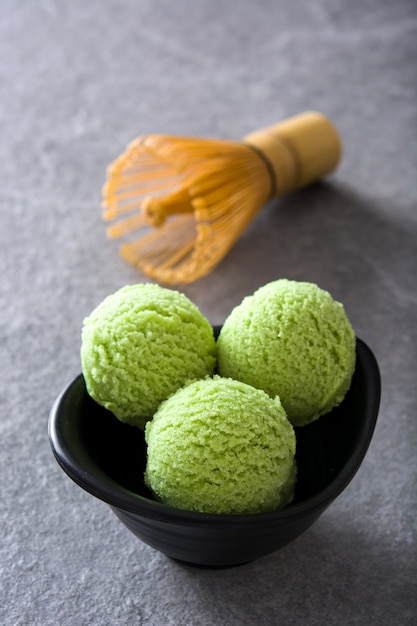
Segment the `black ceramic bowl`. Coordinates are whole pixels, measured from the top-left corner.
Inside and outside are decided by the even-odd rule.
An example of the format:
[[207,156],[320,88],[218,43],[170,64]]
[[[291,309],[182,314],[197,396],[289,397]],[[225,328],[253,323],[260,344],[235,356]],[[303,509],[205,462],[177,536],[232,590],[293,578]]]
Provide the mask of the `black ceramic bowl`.
[[146,458],[146,448],[142,432],[120,422],[109,412],[94,402],[87,393],[83,377],[79,375],[60,395],[52,408],[49,419],[49,438],[56,460],[69,477],[85,490],[108,504],[123,523],[140,539],[168,556],[192,565],[208,567],[223,567],[241,564],[278,550],[304,532],[345,488],[353,478],[366,453],[372,437],[378,413],[380,396],[380,375],[375,357],[363,341],[357,338],[357,363],[350,390],[341,405],[312,424],[296,429],[298,478],[294,502],[285,509],[271,513],[243,515],[221,515],[190,512],[165,506],[153,500],[143,481]]

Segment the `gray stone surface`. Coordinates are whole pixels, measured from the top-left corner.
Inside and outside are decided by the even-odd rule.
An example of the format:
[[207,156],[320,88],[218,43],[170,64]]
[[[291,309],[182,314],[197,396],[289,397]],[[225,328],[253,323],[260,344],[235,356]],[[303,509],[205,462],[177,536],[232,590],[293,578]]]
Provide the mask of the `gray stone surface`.
[[[0,250],[2,275],[0,285],[0,407],[0,623],[7,625],[180,625],[219,626],[291,624],[405,626],[416,619],[416,249],[416,76],[417,14],[414,0],[328,0],[260,1],[78,0],[0,0]],[[100,192],[107,164],[138,134],[150,132],[233,138],[306,109],[318,109],[332,118],[344,140],[344,156],[340,169],[328,182],[267,206],[222,263],[209,276],[183,289],[213,323],[220,323],[236,303],[263,283],[281,277],[315,281],[343,301],[358,335],[370,345],[379,360],[383,385],[379,422],[367,458],[350,486],[307,533],[283,550],[245,566],[228,570],[206,571],[180,566],[135,539],[106,507],[73,484],[57,466],[47,440],[47,414],[56,395],[80,370],[79,352],[81,320],[106,295],[125,284],[147,280],[119,259],[117,245],[107,241],[101,219]]]

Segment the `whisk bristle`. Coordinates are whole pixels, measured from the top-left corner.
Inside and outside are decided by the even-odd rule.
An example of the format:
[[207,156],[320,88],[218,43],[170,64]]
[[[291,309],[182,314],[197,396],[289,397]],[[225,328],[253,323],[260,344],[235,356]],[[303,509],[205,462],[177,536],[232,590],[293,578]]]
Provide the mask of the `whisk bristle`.
[[[120,251],[124,259],[158,282],[169,284],[189,283],[206,274],[221,260],[250,221],[268,199],[270,188],[270,176],[264,162],[244,143],[162,136],[147,136],[129,146],[127,150],[109,170],[107,182],[103,190],[104,202],[104,219],[111,220],[122,218],[107,229],[112,239],[137,230],[137,239],[123,244]],[[150,231],[147,225],[156,228]]]

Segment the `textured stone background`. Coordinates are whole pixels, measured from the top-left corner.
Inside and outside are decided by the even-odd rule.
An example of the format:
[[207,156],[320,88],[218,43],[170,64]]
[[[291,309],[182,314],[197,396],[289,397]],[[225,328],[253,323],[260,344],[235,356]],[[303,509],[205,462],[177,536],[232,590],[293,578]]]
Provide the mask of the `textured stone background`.
[[[416,286],[416,72],[417,14],[414,0],[314,0],[227,0],[118,0],[60,1],[0,0],[0,249],[2,274],[0,285],[0,529],[0,623],[7,625],[177,625],[221,626],[285,624],[395,626],[415,623],[416,615]],[[236,303],[263,283],[281,277],[315,281],[343,301],[358,335],[370,345],[379,360],[383,385],[379,422],[365,462],[349,487],[307,533],[283,550],[245,566],[229,570],[207,571],[179,566],[133,537],[104,504],[86,494],[68,479],[54,461],[47,438],[48,411],[56,395],[79,371],[80,330],[83,318],[105,296],[125,284],[147,280],[118,257],[117,245],[106,240],[99,204],[106,166],[134,136],[148,132],[233,138],[306,109],[319,109],[333,120],[344,140],[344,156],[340,169],[328,182],[267,206],[222,263],[209,276],[183,289],[213,323],[220,323]]]

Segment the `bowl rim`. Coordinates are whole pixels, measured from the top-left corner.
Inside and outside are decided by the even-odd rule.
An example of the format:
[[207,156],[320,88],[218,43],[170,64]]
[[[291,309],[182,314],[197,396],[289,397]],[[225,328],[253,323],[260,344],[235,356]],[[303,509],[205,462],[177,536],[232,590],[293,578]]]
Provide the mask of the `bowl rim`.
[[190,524],[207,524],[220,526],[232,523],[259,524],[277,521],[286,523],[307,513],[311,515],[316,510],[318,516],[349,484],[357,472],[365,456],[373,436],[379,409],[381,389],[381,380],[378,364],[372,351],[364,341],[356,337],[357,364],[359,361],[367,373],[368,383],[373,389],[369,395],[368,406],[359,441],[347,462],[330,483],[315,495],[281,509],[267,513],[239,514],[226,514],[206,513],[184,510],[168,506],[140,495],[124,487],[112,479],[96,464],[94,473],[81,466],[73,454],[70,441],[66,434],[61,414],[62,405],[74,386],[84,384],[83,373],[78,374],[59,394],[51,408],[48,421],[48,435],[52,451],[58,464],[69,477],[84,490],[114,508],[119,509],[131,514],[167,523]]

